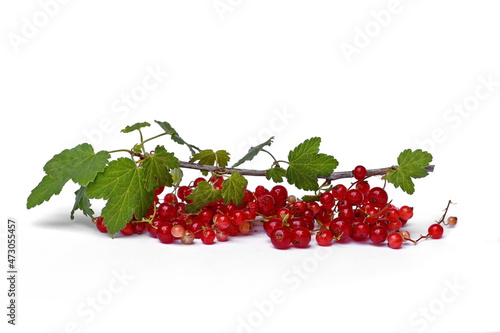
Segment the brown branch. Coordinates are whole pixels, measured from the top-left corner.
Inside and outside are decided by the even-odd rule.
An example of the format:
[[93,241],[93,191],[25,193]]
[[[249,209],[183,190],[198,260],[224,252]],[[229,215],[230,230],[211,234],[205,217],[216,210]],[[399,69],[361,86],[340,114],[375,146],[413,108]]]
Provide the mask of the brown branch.
[[[214,172],[220,174],[226,174],[231,173],[234,171],[238,172],[240,175],[251,176],[265,176],[267,170],[239,169],[241,168],[222,168],[196,163],[179,161],[181,168],[193,169],[203,171]],[[327,176],[321,176],[318,178],[329,180],[335,180],[345,178],[352,178],[353,176],[352,171],[341,171],[339,172],[334,172]],[[383,175],[396,167],[387,167],[385,168],[371,169],[367,170],[367,176],[379,175]],[[430,172],[434,172],[434,165],[431,165],[425,168]]]

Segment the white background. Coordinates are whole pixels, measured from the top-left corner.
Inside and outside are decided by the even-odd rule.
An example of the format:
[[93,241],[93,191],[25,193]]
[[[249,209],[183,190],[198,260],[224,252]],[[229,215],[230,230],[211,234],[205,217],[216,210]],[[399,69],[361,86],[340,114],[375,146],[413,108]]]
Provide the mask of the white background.
[[[6,325],[7,279],[1,278],[2,326],[13,332],[103,332],[115,331],[240,332],[316,331],[363,332],[500,332],[500,294],[498,264],[500,241],[498,214],[498,161],[500,86],[498,1],[294,1],[222,0],[218,10],[212,1],[58,1],[3,1],[0,6],[0,76],[2,124],[2,164],[1,219],[15,218],[18,223],[18,327]],[[391,166],[404,148],[424,148],[433,152],[436,169],[429,177],[416,181],[416,194],[409,196],[391,186],[388,190],[396,205],[414,205],[416,214],[407,229],[415,235],[426,232],[427,226],[439,217],[449,198],[456,202],[449,212],[460,219],[456,228],[446,228],[443,240],[429,240],[397,251],[367,244],[335,244],[326,251],[313,244],[307,250],[276,251],[262,232],[210,246],[163,245],[146,235],[112,239],[96,231],[88,219],[79,213],[74,222],[68,218],[77,186],[69,183],[58,197],[27,212],[25,205],[27,196],[43,177],[43,164],[55,154],[85,141],[93,144],[96,150],[130,148],[138,139],[132,134],[120,134],[120,129],[136,121],[168,120],[186,140],[204,148],[227,149],[235,162],[250,147],[252,138],[262,142],[271,134],[277,136],[271,150],[281,159],[297,144],[313,135],[322,137],[322,151],[333,155],[341,162],[337,170],[349,170],[359,163],[369,168]],[[139,90],[150,69],[169,74],[133,108],[116,109],[122,96]],[[164,138],[157,141],[187,160],[188,150]],[[271,160],[261,154],[246,167],[266,168]],[[6,270],[6,223],[2,222],[2,266]],[[250,179],[250,188],[269,182],[261,179]],[[156,125],[144,131],[150,136],[160,132]],[[454,105],[463,107],[464,113],[453,112]],[[346,55],[342,50],[350,47],[357,52]],[[92,299],[97,299],[98,312],[91,307]],[[121,283],[115,275],[127,276]]]

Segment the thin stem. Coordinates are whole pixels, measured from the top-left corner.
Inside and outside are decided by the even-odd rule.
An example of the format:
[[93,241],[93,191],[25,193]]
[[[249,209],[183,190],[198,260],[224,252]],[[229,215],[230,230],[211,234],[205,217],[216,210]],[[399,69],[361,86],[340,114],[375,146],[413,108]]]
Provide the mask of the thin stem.
[[267,150],[263,149],[260,150],[270,155],[271,157],[272,158],[273,158],[275,164],[279,163],[278,162],[278,161],[274,156],[274,155]]
[[142,153],[145,154],[146,152],[145,148],[144,143],[143,135],[141,130],[139,127],[138,131],[140,136],[140,144],[142,149]]
[[145,143],[155,139],[162,136],[163,136],[168,134],[170,134],[165,132],[147,139],[143,141],[142,142],[142,137],[141,139],[142,143],[141,141],[142,145]]
[[[249,176],[265,176],[267,171],[268,170],[239,169],[241,168],[221,168],[214,166],[207,165],[189,162],[180,161],[180,167],[183,168],[212,172],[220,174],[228,174],[234,171],[238,172],[240,175]],[[345,178],[352,178],[353,176],[352,171],[342,171],[338,172],[334,172],[327,176],[321,176],[317,178],[329,180],[335,180]],[[385,174],[393,168],[391,167],[384,167],[386,168],[371,169],[367,170],[368,174],[373,174],[381,175]],[[434,165],[427,166],[425,169],[431,172],[434,170]]]
[[449,200],[446,208],[443,215],[439,221],[435,221],[439,224],[443,223],[445,219],[449,208],[451,204],[453,204],[451,200]]

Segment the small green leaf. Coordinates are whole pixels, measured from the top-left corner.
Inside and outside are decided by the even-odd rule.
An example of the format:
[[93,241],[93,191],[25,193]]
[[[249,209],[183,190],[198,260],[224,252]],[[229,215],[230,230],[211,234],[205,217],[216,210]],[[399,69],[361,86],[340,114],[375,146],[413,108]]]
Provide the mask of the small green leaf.
[[269,146],[271,145],[274,138],[274,136],[273,136],[263,143],[260,144],[254,147],[251,147],[245,156],[244,156],[237,162],[232,166],[234,168],[244,163],[244,162],[252,160],[265,146]]
[[320,200],[320,196],[318,195],[305,195],[300,199],[304,202],[311,202],[318,201]]
[[46,175],[42,180],[32,191],[27,200],[27,208],[29,209],[41,204],[46,201],[47,201],[54,195],[58,195],[61,191],[64,186],[69,179],[69,177],[55,177],[51,175]]
[[186,213],[190,214],[194,214],[199,212],[206,205],[219,200],[222,199],[222,195],[221,190],[214,189],[212,185],[205,181],[203,181],[198,183],[192,194],[188,195],[186,199],[194,201],[187,204],[186,207]]
[[195,148],[198,152],[202,150],[195,146],[188,143],[183,139],[181,138],[177,132],[168,122],[164,121],[158,121],[154,120],[166,133],[170,135],[172,140],[177,143],[181,145],[186,145],[189,149],[191,153],[192,156],[196,154]]
[[286,176],[289,183],[296,186],[297,188],[305,190],[316,190],[319,188],[318,183],[318,177],[330,175],[338,165],[338,161],[332,156],[319,153],[319,147],[321,140],[319,137],[315,137],[306,140],[293,149],[288,155],[289,165],[286,172]]
[[104,223],[108,230],[109,234],[113,235],[125,227],[127,222],[131,220],[133,216],[138,219],[142,218],[150,207],[153,201],[154,192],[146,190],[144,170],[137,167],[133,160],[127,158],[120,158],[109,163],[107,168],[97,176],[94,182],[90,183],[86,191],[86,195],[90,198],[103,199],[108,200],[100,215],[104,217]]
[[246,179],[236,171],[233,171],[230,177],[224,180],[222,184],[222,195],[224,199],[224,203],[227,205],[232,201],[237,207],[243,203],[244,190],[248,183],[247,179]]
[[149,155],[144,161],[142,165],[145,173],[146,183],[146,190],[153,190],[161,186],[172,186],[173,180],[171,175],[168,169],[177,168],[180,166],[178,159],[171,153],[167,152],[164,146],[158,145],[155,149],[154,154]]
[[77,146],[71,149],[67,149],[56,155],[44,165],[44,171],[49,175],[59,178],[68,178],[81,185],[86,186],[92,181],[93,181],[98,173],[103,171],[110,157],[109,153],[105,151],[101,151],[95,154],[91,144],[85,143]]
[[190,160],[190,162],[194,162],[197,161],[201,164],[213,166],[215,163],[216,159],[216,155],[214,151],[210,149],[206,149],[208,150],[203,150],[193,156]]
[[229,155],[230,155],[227,151],[223,150],[217,150],[215,153],[216,165],[221,168],[226,168],[230,159]]
[[173,184],[178,185],[179,185],[182,180],[183,176],[183,172],[181,168],[175,168],[171,170],[171,175],[173,180]]
[[121,130],[122,133],[129,133],[135,130],[139,130],[140,128],[147,127],[151,126],[151,124],[147,122],[139,122],[141,123],[136,123],[132,125],[128,126]]
[[75,199],[75,203],[72,210],[70,214],[70,217],[73,221],[75,211],[79,209],[82,210],[83,214],[92,218],[94,213],[94,212],[91,208],[91,204],[89,199],[86,195],[86,187],[81,186],[75,193],[76,197]]
[[280,167],[274,167],[266,171],[266,178],[269,180],[271,180],[277,183],[279,183],[283,182],[283,177],[287,176],[286,175],[286,169],[284,169]]
[[425,169],[431,162],[433,158],[431,154],[425,151],[419,149],[414,151],[410,149],[406,149],[398,156],[398,165],[395,170],[390,170],[385,177],[385,179],[396,187],[400,187],[405,192],[409,194],[414,194],[415,188],[412,178],[421,178],[428,175],[428,170]]

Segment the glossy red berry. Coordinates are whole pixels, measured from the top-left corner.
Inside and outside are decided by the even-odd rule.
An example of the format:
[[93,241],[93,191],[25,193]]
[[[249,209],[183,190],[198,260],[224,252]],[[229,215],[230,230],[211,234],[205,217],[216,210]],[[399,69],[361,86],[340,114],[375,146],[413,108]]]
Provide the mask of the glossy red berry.
[[290,232],[287,228],[283,227],[279,227],[271,232],[271,241],[274,247],[278,248],[279,249],[286,249],[290,247],[291,245],[291,237]]
[[321,230],[317,232],[315,237],[318,244],[318,245],[323,246],[327,246],[331,245],[333,240],[333,236],[330,230],[326,229],[319,229]]
[[106,226],[104,224],[104,218],[102,217],[97,217],[95,220],[96,226],[99,231],[103,233],[107,233],[108,232]]
[[368,202],[375,206],[375,207],[379,207],[379,208],[387,204],[388,200],[388,196],[386,191],[382,188],[378,187],[371,188],[367,195]]
[[412,218],[413,216],[413,208],[408,206],[402,206],[399,210],[399,217],[405,220],[408,220]]
[[172,224],[168,222],[161,222],[158,226],[157,233],[157,237],[160,242],[165,244],[173,242],[175,238],[174,237],[171,232],[172,226]]
[[132,223],[128,222],[125,227],[121,230],[119,231],[125,236],[129,236],[134,234],[134,227],[133,229]]
[[432,224],[428,229],[428,234],[434,239],[438,239],[442,237],[444,231],[443,227],[439,224],[435,223],[436,224]]
[[286,188],[284,186],[280,185],[275,185],[269,192],[269,194],[273,197],[275,201],[275,205],[280,206],[284,206],[286,203],[288,196],[288,192]]
[[302,227],[297,227],[292,229],[290,233],[291,235],[291,239],[292,245],[298,248],[306,248],[308,247],[311,240],[311,234],[308,228]]
[[215,241],[216,236],[216,232],[212,229],[204,229],[201,234],[201,240],[203,243],[204,244],[213,244]]
[[374,243],[376,244],[384,242],[387,239],[388,233],[387,229],[381,226],[376,226],[372,228],[371,229],[369,235],[370,240]]
[[365,167],[361,165],[357,165],[352,172],[355,179],[359,180],[363,180],[366,176],[367,175],[367,171]]
[[394,248],[392,249],[397,249],[401,248],[402,244],[404,240],[402,235],[398,232],[393,232],[388,235],[387,239],[389,247]]

